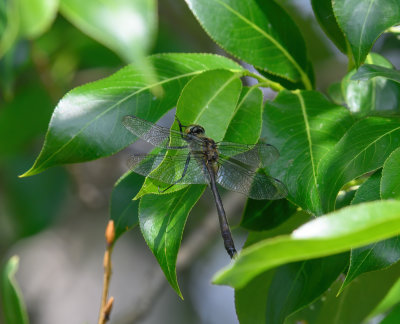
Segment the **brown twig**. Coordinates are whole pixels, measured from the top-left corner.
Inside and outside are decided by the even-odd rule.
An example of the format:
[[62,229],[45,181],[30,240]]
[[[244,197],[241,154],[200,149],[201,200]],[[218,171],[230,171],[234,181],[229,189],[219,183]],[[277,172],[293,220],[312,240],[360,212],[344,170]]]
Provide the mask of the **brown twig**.
[[103,264],[104,266],[104,270],[103,289],[98,324],[104,324],[109,320],[111,311],[113,304],[115,298],[111,297],[107,300],[108,296],[109,287],[112,270],[111,257],[115,235],[114,223],[111,219],[107,226],[105,233],[106,240],[107,246],[104,256],[104,260]]

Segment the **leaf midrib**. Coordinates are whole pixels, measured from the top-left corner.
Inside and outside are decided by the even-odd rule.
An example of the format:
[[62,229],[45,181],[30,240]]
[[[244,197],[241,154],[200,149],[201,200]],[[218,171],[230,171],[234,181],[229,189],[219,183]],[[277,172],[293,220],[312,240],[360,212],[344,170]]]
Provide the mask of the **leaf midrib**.
[[284,56],[292,63],[295,68],[299,73],[303,82],[304,82],[307,89],[311,89],[311,85],[309,81],[308,77],[303,70],[289,53],[276,39],[272,37],[262,29],[255,24],[251,21],[242,15],[233,8],[224,2],[220,0],[212,0],[218,3],[224,7],[255,30],[275,45],[277,49],[281,51]]
[[[64,144],[57,150],[41,163],[41,165],[44,165],[67,146],[87,128],[94,122],[114,108],[119,105],[125,101],[138,94],[145,91],[157,86],[176,80],[190,76],[199,74],[205,71],[200,69],[199,71],[195,71],[170,78],[157,82],[151,85],[146,86],[120,100],[99,114],[97,116],[81,127],[81,129]],[[39,168],[35,164],[31,170]]]

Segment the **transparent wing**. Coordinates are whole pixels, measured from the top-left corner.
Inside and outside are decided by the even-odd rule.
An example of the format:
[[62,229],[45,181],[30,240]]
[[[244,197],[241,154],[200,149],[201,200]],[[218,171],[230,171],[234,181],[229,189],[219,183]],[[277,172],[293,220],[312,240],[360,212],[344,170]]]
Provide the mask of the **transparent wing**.
[[286,187],[283,183],[276,179],[263,173],[259,173],[249,170],[235,162],[235,160],[227,160],[223,158],[220,158],[220,165],[217,176],[217,182],[224,188],[241,193],[253,199],[261,200],[262,199],[280,199],[287,196],[287,191]]
[[221,156],[226,158],[233,159],[250,166],[255,169],[261,166],[263,167],[267,166],[271,164],[279,158],[279,152],[273,145],[261,143],[251,145],[235,143],[226,142],[222,142],[218,144],[218,150]]
[[[182,148],[187,146],[187,142],[183,138],[181,133],[155,124],[142,119],[135,116],[124,116],[122,123],[131,133],[140,138],[155,146],[163,148],[173,148],[177,149],[182,147]],[[195,137],[190,135],[184,134],[185,138],[198,142],[200,140]]]
[[[189,162],[187,164],[189,151],[185,150],[174,155],[165,155],[165,153],[155,154],[144,154],[132,155],[128,160],[128,166],[134,172],[150,178],[155,179],[168,184],[172,184],[179,180],[179,184],[209,184],[209,176],[205,173],[201,162],[197,160],[192,152]],[[186,171],[185,176],[180,180],[186,166]]]

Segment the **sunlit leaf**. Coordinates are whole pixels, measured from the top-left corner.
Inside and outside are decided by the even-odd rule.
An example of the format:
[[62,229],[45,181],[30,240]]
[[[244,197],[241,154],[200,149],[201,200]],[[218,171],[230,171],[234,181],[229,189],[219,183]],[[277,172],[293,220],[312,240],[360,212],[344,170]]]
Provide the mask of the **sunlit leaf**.
[[43,33],[49,28],[56,16],[58,10],[59,0],[18,0],[19,8],[19,15],[20,27],[19,32],[20,36],[30,38],[34,38],[39,36]]
[[157,26],[157,8],[155,0],[104,0],[100,2],[96,0],[61,0],[61,13],[82,31],[114,51],[128,62],[135,61],[142,58],[148,51],[153,43]]
[[248,282],[263,272],[280,265],[295,261],[304,260],[330,255],[349,250],[351,248],[357,247],[388,238],[400,233],[400,202],[394,201],[376,201],[347,207],[328,215],[316,219],[299,227],[290,235],[284,235],[262,241],[243,250],[232,264],[218,272],[213,279],[214,283],[229,285],[236,288],[242,287]]
[[[122,149],[131,143],[136,139],[122,126],[122,118],[126,115],[135,115],[153,122],[157,120],[176,104],[181,91],[185,84],[194,76],[207,70],[222,68],[238,71],[242,70],[240,66],[228,59],[219,56],[199,54],[165,54],[150,57],[150,63],[155,67],[159,80],[154,84],[148,84],[141,70],[132,65],[125,67],[110,77],[73,89],[58,104],[53,114],[42,150],[34,165],[24,176],[34,175],[52,166],[63,164],[87,161],[110,155]],[[164,91],[163,97],[156,97],[151,92],[151,88],[162,86]]]

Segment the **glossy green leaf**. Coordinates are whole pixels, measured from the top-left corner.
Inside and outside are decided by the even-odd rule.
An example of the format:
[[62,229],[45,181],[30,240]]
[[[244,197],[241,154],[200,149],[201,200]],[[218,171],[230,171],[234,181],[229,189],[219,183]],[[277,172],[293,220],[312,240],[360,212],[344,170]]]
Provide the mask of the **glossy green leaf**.
[[310,79],[307,74],[308,66],[305,43],[297,27],[290,17],[274,0],[250,0],[246,1],[236,0],[186,0],[193,13],[210,36],[223,48],[235,56],[263,70],[292,81],[302,81],[308,89],[312,88]]
[[363,64],[351,78],[351,80],[359,80],[363,81],[372,79],[378,77],[383,77],[397,82],[400,83],[400,71],[395,69],[373,64]]
[[[153,84],[148,84],[141,70],[132,65],[126,67],[109,77],[74,89],[65,96],[58,104],[53,114],[42,150],[34,165],[24,176],[34,175],[52,166],[63,164],[87,161],[110,155],[122,149],[134,141],[136,139],[122,126],[122,118],[126,115],[136,115],[153,122],[159,118],[175,105],[183,87],[192,77],[207,70],[222,68],[238,71],[242,71],[241,67],[229,59],[214,55],[194,54],[166,54],[149,57],[150,64],[154,66],[159,81]],[[150,92],[153,87],[163,87],[164,95],[160,97],[155,96]]]
[[26,309],[20,289],[16,281],[15,276],[18,269],[19,261],[19,256],[13,256],[7,262],[2,270],[1,277],[1,293],[2,297],[1,299],[4,317],[7,324],[28,324],[28,317]]
[[[391,114],[400,112],[400,84],[384,77],[378,77],[364,81],[360,80],[353,80],[353,77],[357,74],[355,68],[345,76],[342,81],[342,92],[346,103],[351,112],[360,117],[373,114]],[[391,63],[380,55],[372,53],[367,57],[366,62],[388,68],[392,68]]]
[[275,275],[270,286],[266,306],[266,323],[283,323],[286,318],[303,307],[309,304],[325,292],[345,268],[348,262],[348,253],[342,253],[342,254],[300,262],[297,262],[282,266],[276,270]]
[[378,201],[346,207],[329,215],[323,216],[301,226],[290,235],[284,235],[262,241],[243,250],[232,264],[218,272],[214,277],[213,281],[218,284],[223,284],[238,288],[242,287],[248,282],[261,273],[277,266],[294,261],[305,260],[339,253],[357,247],[388,238],[400,233],[400,202],[394,201]]
[[104,0],[100,3],[96,0],[88,0],[84,1],[76,0],[61,0],[61,6],[60,10],[63,15],[82,31],[114,51],[128,62],[139,59],[149,51],[154,39],[157,26],[157,6],[155,0],[138,0],[134,1],[126,0]]
[[312,304],[290,317],[284,324],[297,324],[302,322],[311,323],[333,323],[337,324],[342,323],[371,323],[365,320],[370,311],[380,302],[398,279],[400,272],[400,263],[381,271],[371,272],[360,277],[355,281],[341,294],[337,297],[337,293],[341,285],[341,277],[319,298]]
[[318,170],[318,180],[323,210],[328,211],[332,211],[335,207],[335,203],[338,192],[348,182],[366,173],[380,168],[391,152],[395,149],[400,146],[400,119],[396,118],[368,117],[358,122],[352,126],[337,144],[333,147],[331,151],[324,156],[319,165]]
[[122,234],[136,226],[138,223],[138,212],[139,202],[134,200],[133,197],[137,194],[144,182],[144,178],[141,176],[132,172],[126,172],[115,184],[111,195],[110,210],[110,218],[114,221],[115,231],[115,240],[117,240]]
[[347,55],[347,47],[346,40],[343,33],[339,27],[336,19],[333,13],[332,0],[311,0],[312,7],[315,15],[320,25],[327,35],[338,48],[341,51]]
[[352,123],[352,119],[348,111],[344,107],[336,105],[326,99],[321,93],[314,91],[303,91],[291,93],[286,91],[281,91],[274,101],[266,104],[264,112],[264,127],[262,135],[266,137],[267,142],[273,144],[279,151],[281,156],[270,168],[271,174],[287,185],[289,192],[288,199],[293,203],[314,214],[321,214],[322,210],[317,166],[323,155],[327,153],[339,140]]
[[381,189],[381,193],[382,199],[400,199],[400,148],[393,151],[385,162],[383,168],[382,174]]
[[355,63],[357,67],[363,63],[376,39],[388,28],[400,22],[400,4],[398,0],[332,0],[333,10],[339,25],[343,31],[350,45]]
[[140,227],[147,244],[155,256],[170,284],[181,298],[183,298],[178,285],[176,273],[176,260],[182,237],[184,227],[188,214],[203,192],[205,187],[203,186],[189,186],[178,192],[164,195],[147,195],[141,199],[139,209],[139,217]]
[[[386,240],[380,241],[366,246],[351,250],[349,268],[345,279],[339,292],[340,293],[357,277],[366,272],[384,269],[400,260],[400,236],[396,236]],[[380,200],[380,187],[382,172],[378,170],[360,186],[351,204],[356,204],[368,201]]]
[[[240,79],[240,74],[225,70],[214,70],[205,72],[197,76],[190,80],[183,90],[178,102],[176,114],[183,125],[199,124],[205,128],[206,135],[217,142],[223,139],[230,122],[236,112],[240,111],[241,109],[235,111],[236,106],[241,92],[242,86]],[[160,194],[159,190],[160,182],[151,179],[151,174],[146,180],[142,188],[135,198],[137,199],[148,193]],[[175,191],[180,189],[185,185],[176,185],[170,189]],[[179,129],[177,122],[172,127],[178,131]],[[169,151],[167,154],[171,155],[176,154],[176,151]],[[260,113],[258,119],[260,124]],[[241,108],[245,109],[246,105]]]
[[262,231],[271,229],[276,227],[283,223],[290,217],[295,213],[297,207],[292,204],[286,199],[282,199],[274,201],[271,201],[248,199],[243,214],[240,226],[246,229],[254,231]]
[[19,8],[19,13],[20,29],[19,33],[21,37],[34,38],[39,36],[47,30],[51,25],[55,18],[57,14],[59,4],[59,0],[18,0]]

